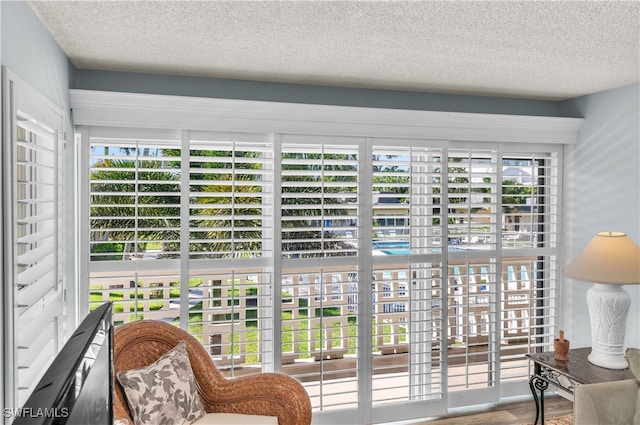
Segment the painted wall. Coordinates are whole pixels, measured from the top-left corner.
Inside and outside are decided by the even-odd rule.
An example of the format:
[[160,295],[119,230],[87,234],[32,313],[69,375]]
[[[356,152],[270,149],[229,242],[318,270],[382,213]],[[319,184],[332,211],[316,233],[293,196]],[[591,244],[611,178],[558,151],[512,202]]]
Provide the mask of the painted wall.
[[75,88],[93,90],[155,94],[282,102],[381,108],[500,114],[547,116],[565,116],[559,102],[534,100],[425,93],[354,88],[332,87],[310,85],[215,79],[123,72],[86,70],[77,70]]
[[2,1],[0,6],[2,10],[1,30],[2,34],[2,65],[8,67],[22,79],[63,109],[69,111],[68,89],[73,86],[74,68],[60,47],[25,1]]
[[[598,231],[619,231],[627,233],[634,242],[640,245],[640,83],[598,93],[564,102],[561,106],[567,114],[585,117],[577,145],[565,149],[565,215],[571,219],[566,221],[564,231],[565,254],[562,262],[565,266],[592,238]],[[589,346],[591,340],[588,314],[585,297],[590,284],[565,278],[561,282],[562,309],[561,324],[574,347]],[[640,347],[640,285],[626,287],[632,298],[627,325],[626,346]]]

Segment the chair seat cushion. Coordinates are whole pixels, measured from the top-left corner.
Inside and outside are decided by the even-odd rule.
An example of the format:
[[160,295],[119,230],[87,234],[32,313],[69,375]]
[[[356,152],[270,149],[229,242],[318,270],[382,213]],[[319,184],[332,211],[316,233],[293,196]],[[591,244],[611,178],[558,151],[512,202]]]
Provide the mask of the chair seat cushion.
[[207,413],[201,418],[191,424],[194,425],[278,425],[278,418],[271,416],[247,415],[243,414],[221,413]]

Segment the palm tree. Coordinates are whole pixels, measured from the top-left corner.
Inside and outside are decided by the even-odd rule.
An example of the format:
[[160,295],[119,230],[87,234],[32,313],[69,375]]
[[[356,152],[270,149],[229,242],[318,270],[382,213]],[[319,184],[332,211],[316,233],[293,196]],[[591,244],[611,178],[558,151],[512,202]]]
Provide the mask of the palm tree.
[[[355,194],[355,177],[349,174],[355,172],[357,167],[339,162],[348,162],[357,160],[352,155],[331,153],[300,153],[283,154],[283,160],[293,159],[298,161],[281,166],[284,173],[282,191],[282,247],[283,257],[295,258],[324,257],[329,250],[332,256],[354,255],[355,251],[350,241],[342,239],[331,227],[349,226],[351,220],[353,207],[349,205],[349,194]],[[286,185],[292,181],[294,185]],[[308,193],[307,197],[301,196]]]
[[[158,241],[163,244],[162,255],[171,256],[176,252],[179,238],[180,198],[179,175],[171,170],[164,171],[162,161],[146,161],[142,169],[135,159],[106,159],[94,163],[91,176],[90,226],[92,230],[90,239],[92,243],[91,252],[118,252],[124,255],[128,253],[145,251],[146,242]],[[107,254],[106,258],[116,259]]]
[[257,184],[251,184],[252,179],[246,175],[236,176],[220,176],[218,181],[214,184],[201,186],[201,191],[210,194],[199,198],[197,203],[207,207],[199,207],[197,217],[193,219],[196,226],[202,228],[202,231],[196,231],[195,237],[203,242],[192,244],[191,251],[208,252],[216,253],[215,256],[234,257],[250,256],[262,251],[263,212],[261,191],[262,187]]

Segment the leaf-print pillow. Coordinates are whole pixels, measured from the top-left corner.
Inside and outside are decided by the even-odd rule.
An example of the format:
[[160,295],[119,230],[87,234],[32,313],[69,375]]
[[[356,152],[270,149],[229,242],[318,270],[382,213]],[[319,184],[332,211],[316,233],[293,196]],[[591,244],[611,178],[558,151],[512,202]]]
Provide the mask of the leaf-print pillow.
[[188,356],[185,342],[181,341],[176,347],[166,353],[154,363],[142,368],[119,372],[117,377],[124,390],[135,425],[187,425],[204,416],[205,412],[197,393],[197,387]]

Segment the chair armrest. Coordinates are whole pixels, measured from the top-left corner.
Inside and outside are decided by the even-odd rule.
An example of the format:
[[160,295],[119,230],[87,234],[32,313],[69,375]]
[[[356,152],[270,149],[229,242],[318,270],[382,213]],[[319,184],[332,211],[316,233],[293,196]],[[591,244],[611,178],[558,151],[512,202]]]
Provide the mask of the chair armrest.
[[635,413],[637,396],[640,386],[640,381],[633,379],[593,384],[578,385],[574,390],[574,425],[589,425],[604,424],[608,425],[631,424]]
[[237,413],[273,416],[277,416],[279,425],[310,425],[312,415],[310,399],[304,387],[296,380],[288,375],[277,373],[262,373],[249,375],[216,383],[198,380],[199,391],[204,408],[208,412]]

